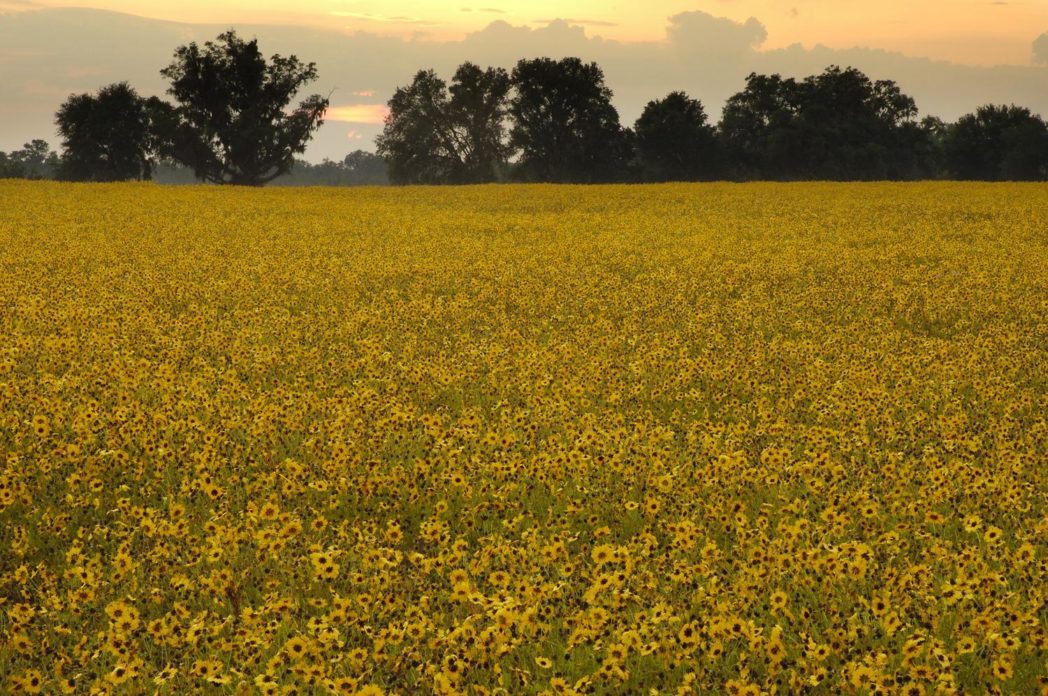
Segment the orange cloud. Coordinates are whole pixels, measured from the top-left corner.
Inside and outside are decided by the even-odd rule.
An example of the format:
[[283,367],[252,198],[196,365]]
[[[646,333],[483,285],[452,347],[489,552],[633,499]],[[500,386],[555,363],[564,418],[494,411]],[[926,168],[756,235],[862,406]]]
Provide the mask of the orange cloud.
[[330,107],[326,113],[325,119],[333,121],[362,124],[383,124],[389,111],[387,106],[383,104],[357,104]]

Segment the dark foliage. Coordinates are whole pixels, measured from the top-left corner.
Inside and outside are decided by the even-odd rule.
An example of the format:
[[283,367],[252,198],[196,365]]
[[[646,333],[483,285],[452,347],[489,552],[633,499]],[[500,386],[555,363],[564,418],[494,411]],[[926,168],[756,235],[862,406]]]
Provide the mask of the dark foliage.
[[673,92],[663,99],[649,102],[634,127],[637,157],[641,177],[647,181],[686,181],[709,180],[716,177],[720,169],[720,152],[715,130],[710,124],[701,102],[690,98],[684,92]]
[[885,80],[873,81],[857,69],[832,66],[822,73],[799,81],[775,75],[749,75],[745,89],[730,98],[724,110],[720,133],[737,178],[866,180],[877,179],[907,179],[927,176],[933,166],[932,143],[934,135],[925,124],[916,121],[917,109],[914,99],[902,93],[894,82]]
[[118,83],[101,88],[96,95],[84,94],[70,96],[56,114],[56,123],[63,140],[63,152],[56,174],[59,179],[71,181],[90,181],[99,182],[150,179],[157,149],[152,126],[153,116],[164,111],[162,103],[155,99],[143,99],[126,83]]
[[168,157],[193,169],[199,179],[212,183],[260,186],[288,172],[318,127],[329,104],[327,99],[319,95],[309,96],[290,112],[287,108],[301,88],[318,77],[315,63],[304,64],[294,56],[286,57],[275,55],[267,62],[259,50],[256,40],[244,41],[230,30],[202,47],[194,43],[177,48],[173,62],[160,73],[171,81],[170,93],[178,104],[158,134]]
[[516,92],[509,103],[512,120],[511,144],[521,154],[516,169],[517,176],[526,181],[593,183],[619,181],[629,178],[628,162],[631,158],[631,134],[621,127],[618,113],[611,102],[612,91],[605,85],[603,71],[596,63],[583,63],[579,58],[567,58],[557,61],[547,58],[518,61],[511,78]]
[[230,30],[213,42],[178,47],[173,63],[160,72],[169,79],[176,104],[140,97],[125,83],[106,86],[96,94],[72,95],[55,116],[65,145],[60,161],[44,141],[34,141],[18,151],[0,154],[0,177],[59,178],[83,181],[147,180],[159,166],[161,182],[182,183],[192,176],[209,183],[259,186],[271,182],[287,185],[471,184],[513,179],[532,182],[589,183],[632,181],[703,181],[717,178],[791,180],[909,180],[935,178],[998,180],[1048,180],[1048,126],[1041,117],[1019,106],[984,106],[951,125],[931,116],[919,120],[915,101],[890,80],[872,80],[858,69],[834,66],[804,79],[750,73],[744,88],[726,102],[719,125],[711,125],[701,102],[679,91],[648,103],[633,130],[622,127],[600,66],[576,58],[520,60],[512,71],[463,63],[447,84],[432,70],[420,70],[409,85],[395,90],[376,154],[357,151],[341,162],[327,160],[315,165],[298,158],[321,123],[329,100],[316,94],[289,108],[300,89],[317,78],[316,65],[277,55],[266,61],[254,40],[245,42]]
[[36,139],[28,143],[24,144],[22,149],[13,151],[9,153],[0,152],[0,179],[7,178],[34,179],[49,179],[54,178],[58,168],[59,162],[57,153],[51,151],[48,143],[44,140]]
[[954,125],[945,129],[943,144],[945,166],[950,176],[964,180],[1045,180],[1048,176],[1048,127],[1041,118],[1022,107],[988,105],[979,108],[975,113],[964,116]]
[[468,62],[459,67],[453,77],[450,87],[431,70],[419,71],[409,86],[398,88],[388,103],[390,111],[382,134],[377,140],[377,153],[388,161],[390,180],[398,184],[456,184],[489,182],[500,179],[510,152],[505,135],[507,98],[510,88],[509,75],[501,68],[482,68]]
[[747,78],[746,88],[729,99],[723,111],[719,131],[735,177],[740,179],[757,178],[780,178],[792,171],[795,157],[800,148],[796,131],[798,85],[792,78],[784,79],[777,75],[750,74]]

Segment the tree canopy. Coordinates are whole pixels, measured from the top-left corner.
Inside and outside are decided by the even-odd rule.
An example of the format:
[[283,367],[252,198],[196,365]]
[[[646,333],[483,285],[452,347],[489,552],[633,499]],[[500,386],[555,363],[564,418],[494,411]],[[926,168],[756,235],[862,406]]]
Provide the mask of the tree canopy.
[[154,117],[164,112],[164,106],[157,98],[144,99],[125,82],[104,86],[95,94],[83,94],[70,96],[56,114],[56,123],[63,140],[63,151],[57,174],[59,178],[72,181],[93,181],[97,182],[150,179],[157,147],[152,128]]
[[728,99],[720,126],[721,136],[738,177],[809,179],[864,179],[907,178],[922,170],[923,162],[915,159],[929,136],[916,121],[917,111],[915,101],[890,80],[873,81],[859,70],[831,66],[823,72],[800,81],[775,75],[750,74],[743,90]]
[[171,119],[165,123],[161,136],[167,156],[193,169],[199,179],[214,183],[260,186],[288,173],[321,123],[329,102],[327,98],[315,94],[304,99],[293,110],[287,108],[303,86],[315,80],[318,74],[315,63],[303,63],[294,56],[275,55],[267,62],[258,47],[257,40],[245,41],[231,30],[200,47],[195,42],[177,48],[172,63],[160,73],[172,83],[169,92],[177,103]]
[[945,164],[950,175],[958,179],[1007,180],[1042,180],[1048,178],[1048,127],[1043,119],[1023,107],[998,105],[985,105],[974,113],[963,116],[948,130],[943,144]]
[[574,57],[560,60],[545,58],[519,61],[513,71],[512,80],[515,92],[510,101],[510,114],[512,118],[511,145],[519,151],[518,176],[527,181],[570,182],[592,183],[622,180],[627,176],[626,164],[630,158],[631,134],[621,127],[617,110],[611,103],[612,91],[606,86],[603,71],[596,63],[585,63]]
[[634,126],[637,153],[642,178],[649,181],[687,181],[711,179],[718,173],[720,159],[715,129],[708,123],[708,118],[700,101],[690,98],[685,92],[671,92],[663,99],[649,102]]
[[398,88],[388,103],[390,109],[382,134],[377,141],[377,152],[389,161],[389,176],[394,183],[406,184],[481,183],[495,180],[500,176],[510,152],[505,135],[505,122],[510,81],[507,72],[500,68],[483,69],[467,61],[454,74],[450,87],[432,70],[419,71],[409,86]]
[[41,139],[35,139],[28,143],[25,143],[21,149],[7,153],[0,151],[0,178],[43,179],[53,178],[57,172],[59,161],[57,153],[52,151],[49,144]]

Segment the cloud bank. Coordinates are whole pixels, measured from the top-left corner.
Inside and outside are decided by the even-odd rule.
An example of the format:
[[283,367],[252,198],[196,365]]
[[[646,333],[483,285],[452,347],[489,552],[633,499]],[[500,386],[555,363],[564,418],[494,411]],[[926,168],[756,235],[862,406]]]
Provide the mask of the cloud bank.
[[1038,37],[1033,43],[1033,59],[1034,63],[1048,65],[1048,32],[1045,32]]
[[677,50],[704,56],[737,59],[748,51],[759,48],[768,38],[767,30],[761,22],[752,17],[743,23],[737,23],[729,19],[717,17],[701,11],[693,11],[678,14],[670,17],[667,29],[667,41]]
[[[321,78],[310,90],[331,96],[335,117],[322,127],[307,153],[308,159],[339,158],[355,147],[370,148],[381,127],[382,106],[397,86],[407,84],[420,68],[433,68],[446,78],[465,60],[511,68],[518,58],[578,56],[602,65],[624,123],[632,124],[648,101],[680,88],[703,101],[712,118],[717,119],[726,98],[743,87],[745,76],[752,71],[802,76],[818,72],[831,64],[855,66],[876,79],[893,79],[916,100],[923,113],[953,119],[985,103],[1017,103],[1048,116],[1048,65],[1044,35],[1033,46],[1039,65],[985,67],[965,66],[868,48],[837,50],[822,46],[761,50],[768,33],[758,18],[737,22],[701,12],[686,12],[668,18],[666,35],[662,41],[624,42],[602,39],[577,22],[555,20],[540,28],[515,26],[499,19],[460,40],[442,42],[387,37],[365,32],[350,34],[308,28],[246,25],[234,27],[244,35],[257,36],[265,53],[295,54],[318,65]],[[42,137],[57,145],[52,115],[70,93],[94,90],[111,81],[128,80],[144,95],[163,95],[166,86],[158,71],[170,62],[175,47],[186,42],[210,40],[229,27],[172,23],[95,10],[53,9],[0,14],[0,150],[12,150],[31,138]]]

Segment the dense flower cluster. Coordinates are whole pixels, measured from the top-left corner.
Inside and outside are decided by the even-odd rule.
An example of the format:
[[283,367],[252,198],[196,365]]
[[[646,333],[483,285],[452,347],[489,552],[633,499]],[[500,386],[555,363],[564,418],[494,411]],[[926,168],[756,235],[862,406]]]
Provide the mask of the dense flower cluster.
[[658,187],[521,187],[397,190],[249,190],[141,185],[71,186],[0,182],[0,685],[0,691],[20,693],[544,693],[1045,693],[1048,578],[1048,188],[1035,185],[670,185]]

